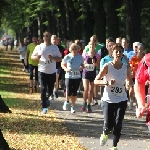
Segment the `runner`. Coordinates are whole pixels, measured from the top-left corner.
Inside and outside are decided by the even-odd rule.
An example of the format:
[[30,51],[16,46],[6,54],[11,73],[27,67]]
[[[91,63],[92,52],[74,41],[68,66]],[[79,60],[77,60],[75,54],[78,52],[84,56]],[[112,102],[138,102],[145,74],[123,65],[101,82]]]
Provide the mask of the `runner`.
[[[46,102],[47,101],[49,96],[53,94],[54,84],[56,80],[56,62],[58,62],[62,60],[61,55],[57,46],[51,44],[50,38],[51,36],[50,32],[46,31],[43,33],[43,37],[44,43],[41,43],[38,47],[40,48],[35,50],[32,55],[32,59],[35,60],[39,60],[38,69],[40,71],[40,75],[41,79],[40,78],[41,84],[41,97],[42,105],[43,111],[42,109],[42,114],[46,114],[48,110]],[[48,89],[48,97],[46,97],[47,87]]]
[[26,67],[25,66],[25,62],[24,62],[26,51],[26,46],[24,46],[23,42],[20,42],[19,48],[18,49],[18,53],[19,51],[21,61],[23,65],[23,69],[21,70],[25,71]]
[[96,66],[99,66],[100,59],[100,55],[95,52],[95,48],[96,44],[92,42],[89,42],[89,50],[88,52],[83,54],[82,56],[84,61],[84,65],[85,69],[84,67],[82,75],[83,81],[83,85],[84,89],[83,94],[83,98],[84,100],[83,105],[81,109],[83,111],[85,111],[87,107],[87,111],[89,113],[91,113],[92,112],[91,105],[92,100],[94,92],[93,90],[94,86],[94,80],[96,76]]
[[[26,67],[29,62],[30,76],[30,94],[34,93],[33,92],[33,88],[35,93],[36,91],[37,93],[38,79],[38,60],[33,60],[32,61],[31,56],[34,50],[37,45],[37,37],[34,36],[32,39],[32,43],[30,43],[27,47],[27,49],[25,59],[25,66],[26,64]],[[33,85],[33,82],[33,70],[35,75],[35,81]]]
[[[56,81],[54,86],[53,95],[52,94],[51,99],[57,99],[58,97],[58,93],[59,79],[59,75],[61,71],[62,67],[61,69],[61,60],[60,62],[56,62]],[[51,38],[51,42],[54,46],[55,45],[60,49],[59,50],[61,54],[62,55],[64,51],[64,49],[62,46],[58,46],[60,47],[57,46],[58,44],[58,39],[56,35],[52,35]]]
[[[127,106],[127,95],[125,91],[125,83],[126,77],[129,82],[131,87],[133,85],[131,76],[130,67],[126,64],[121,61],[123,53],[123,49],[121,45],[115,44],[112,49],[113,61],[111,61],[104,65],[100,72],[97,76],[94,82],[97,85],[105,86],[105,87],[102,99],[103,101],[103,107],[104,121],[103,134],[101,134],[100,140],[100,144],[101,146],[105,145],[108,139],[108,133],[109,135],[113,129],[113,146],[110,150],[118,150],[117,148],[117,144],[119,141],[121,134],[122,124]],[[101,80],[102,77],[104,77],[104,80]]]
[[65,101],[63,106],[63,110],[68,110],[69,104],[69,102],[70,98],[72,102],[71,105],[71,113],[75,113],[75,102],[77,98],[77,92],[81,79],[81,74],[80,72],[83,68],[83,60],[81,55],[79,53],[78,55],[79,46],[77,44],[73,43],[72,43],[69,49],[70,53],[63,58],[61,65],[62,67],[65,71],[66,72],[65,77],[66,93],[66,101]]
[[118,43],[122,44],[122,38],[121,37],[117,37],[116,39],[116,43]]

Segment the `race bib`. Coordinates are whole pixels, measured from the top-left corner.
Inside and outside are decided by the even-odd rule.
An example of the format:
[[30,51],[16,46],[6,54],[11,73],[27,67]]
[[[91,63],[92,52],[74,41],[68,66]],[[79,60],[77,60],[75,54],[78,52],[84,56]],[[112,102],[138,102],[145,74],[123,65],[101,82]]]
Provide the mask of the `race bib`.
[[94,71],[95,67],[95,65],[93,64],[86,64],[85,68],[86,68],[87,71]]
[[109,94],[114,96],[121,97],[122,97],[125,90],[125,87],[121,85],[112,85],[109,90]]
[[76,70],[71,72],[72,73],[72,77],[80,78],[81,76],[81,75],[80,71]]

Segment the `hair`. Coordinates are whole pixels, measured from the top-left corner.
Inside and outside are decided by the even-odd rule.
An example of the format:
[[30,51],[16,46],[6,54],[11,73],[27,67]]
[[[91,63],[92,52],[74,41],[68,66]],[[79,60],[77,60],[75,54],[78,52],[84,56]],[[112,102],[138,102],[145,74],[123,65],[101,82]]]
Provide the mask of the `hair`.
[[117,47],[121,48],[122,52],[124,50],[120,43],[116,43],[115,45],[114,43],[112,50],[114,51]]
[[129,42],[129,40],[127,38],[123,38],[121,39],[127,41],[128,44]]
[[96,35],[92,35],[90,38],[91,41],[91,38],[96,38],[94,39],[98,40],[98,37]]
[[113,37],[110,37],[105,40],[108,41],[108,44],[110,42],[114,42],[115,44],[115,41]]
[[43,33],[43,36],[46,32],[47,33],[51,34],[51,32],[47,30],[46,29]]
[[57,36],[55,35],[51,35],[51,38],[57,38]]
[[79,45],[75,43],[71,43],[70,48],[69,46],[69,50],[71,53],[73,49],[77,49],[78,50],[79,49]]

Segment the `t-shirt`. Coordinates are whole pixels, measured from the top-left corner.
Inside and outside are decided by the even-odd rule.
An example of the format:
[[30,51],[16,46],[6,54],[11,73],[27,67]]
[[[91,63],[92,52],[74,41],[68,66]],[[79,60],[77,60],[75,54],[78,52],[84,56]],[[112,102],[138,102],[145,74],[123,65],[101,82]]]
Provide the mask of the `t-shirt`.
[[38,60],[33,60],[32,61],[31,56],[34,50],[37,45],[33,44],[35,43],[30,43],[27,47],[27,53],[29,54],[28,58],[28,62],[29,64],[34,66],[38,66]]
[[131,48],[127,48],[129,49],[124,49],[124,55],[128,56],[129,53],[133,51],[133,49]]
[[129,60],[129,62],[134,55],[135,55],[135,52],[134,51],[130,51],[127,55],[127,57]]
[[56,61],[50,60],[48,58],[49,54],[50,55],[53,57],[61,57],[61,54],[57,46],[56,45],[52,45],[46,46],[46,44],[44,43],[42,43],[36,47],[33,53],[33,55],[41,55],[41,58],[39,59],[38,70],[38,71],[48,74],[52,74],[56,72]]
[[70,53],[64,57],[63,61],[66,65],[67,68],[71,70],[72,71],[66,72],[65,77],[65,78],[76,79],[81,78],[81,74],[79,68],[83,63],[83,59],[81,55],[80,54],[74,55],[76,56],[72,55],[72,53]]
[[92,57],[94,58],[90,58],[88,54],[89,53],[86,53],[82,55],[83,59],[86,63],[86,67],[84,68],[82,73],[84,77],[94,77],[95,79],[96,75],[96,68],[94,64],[92,63],[92,59],[96,60],[95,61],[96,63],[98,58],[99,60],[100,56],[99,54],[96,54]]
[[129,63],[130,63],[132,74],[132,78],[135,78],[135,74],[138,68],[138,65],[142,59],[143,58],[138,58],[137,56],[133,56],[130,61]]
[[[101,48],[105,46],[104,45],[97,43],[96,47],[95,48],[95,52],[99,54],[100,56],[101,54]],[[83,53],[87,53],[89,50],[89,45],[87,45],[83,51]]]
[[[113,61],[113,57],[112,57],[108,55],[106,56],[105,57],[101,59],[100,64],[100,69],[105,65],[103,64],[109,63],[107,62]],[[127,64],[127,62],[125,58],[123,56],[121,61],[123,61],[121,62]]]
[[22,46],[21,48],[20,46],[18,50],[20,54],[20,59],[24,59],[25,58],[26,50],[26,46]]

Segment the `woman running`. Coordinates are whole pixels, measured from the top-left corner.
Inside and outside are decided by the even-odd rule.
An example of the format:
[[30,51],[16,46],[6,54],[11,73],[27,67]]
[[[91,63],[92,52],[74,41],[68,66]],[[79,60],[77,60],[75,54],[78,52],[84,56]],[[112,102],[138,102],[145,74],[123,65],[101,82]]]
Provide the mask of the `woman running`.
[[85,69],[84,67],[82,75],[83,81],[83,88],[84,86],[83,98],[84,100],[83,105],[81,110],[84,111],[86,110],[86,106],[87,107],[87,111],[88,113],[92,112],[91,105],[92,100],[93,96],[94,82],[94,80],[96,76],[96,66],[99,66],[100,60],[100,55],[95,52],[95,48],[96,44],[92,42],[89,42],[89,50],[88,52],[83,54],[82,56],[84,61],[84,65]]
[[83,68],[83,60],[81,55],[79,53],[78,55],[79,46],[77,45],[78,44],[72,43],[69,49],[70,53],[63,58],[61,66],[65,71],[66,72],[65,77],[66,93],[66,101],[65,101],[63,106],[63,110],[68,110],[69,102],[70,98],[72,102],[71,107],[71,113],[75,113],[75,102],[77,98],[77,90],[78,90],[81,79],[81,74],[80,72]]
[[[125,79],[129,80],[129,83],[131,87],[133,85],[130,68],[127,64],[122,63],[121,60],[123,52],[123,49],[121,45],[115,44],[112,49],[113,61],[111,61],[104,65],[100,72],[97,76],[94,82],[97,85],[105,85],[105,87],[102,99],[103,101],[103,107],[104,121],[103,134],[101,134],[100,141],[100,145],[102,146],[107,143],[108,138],[108,134],[110,134],[113,128],[113,146],[110,150],[117,150],[117,144],[119,141],[121,134],[122,124],[127,106],[127,95],[125,91]],[[104,77],[104,80],[101,80],[102,77]]]

